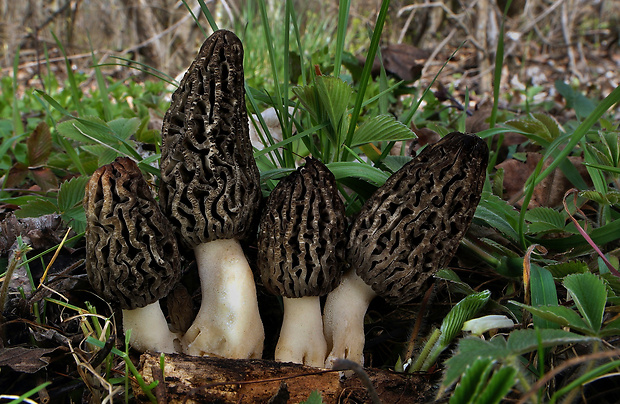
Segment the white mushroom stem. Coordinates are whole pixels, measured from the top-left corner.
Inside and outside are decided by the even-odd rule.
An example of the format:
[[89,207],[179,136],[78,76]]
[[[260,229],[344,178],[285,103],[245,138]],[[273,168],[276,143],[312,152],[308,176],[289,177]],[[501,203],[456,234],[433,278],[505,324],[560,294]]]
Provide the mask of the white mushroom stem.
[[353,271],[349,271],[343,277],[338,287],[328,294],[324,308],[323,321],[325,337],[330,351],[325,362],[325,368],[331,368],[335,359],[341,358],[348,359],[363,365],[363,350],[365,341],[364,328],[364,318],[368,307],[373,298],[378,295]]
[[264,331],[258,308],[256,291],[253,274],[238,240],[224,239],[201,244],[194,248],[200,278],[202,297],[201,307],[193,323],[182,339],[185,354],[197,356],[212,354],[230,358],[261,358],[264,339]]
[[327,350],[327,345],[323,331],[323,325],[321,315],[320,298],[316,295],[297,298],[289,298],[283,297],[284,311],[283,322],[275,352],[275,359],[279,361],[299,363],[315,367],[324,367]]
[[132,330],[129,343],[134,348],[142,352],[147,351],[170,353],[175,353],[180,352],[180,335],[170,331],[166,320],[160,306],[159,300],[144,307],[130,310],[122,310],[123,318],[123,329],[126,334],[128,330]]

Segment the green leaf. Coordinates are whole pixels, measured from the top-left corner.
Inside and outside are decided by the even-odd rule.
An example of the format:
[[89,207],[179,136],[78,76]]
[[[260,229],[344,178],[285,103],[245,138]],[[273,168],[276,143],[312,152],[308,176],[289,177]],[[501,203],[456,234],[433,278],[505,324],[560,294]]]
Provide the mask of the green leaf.
[[385,167],[393,173],[397,171],[401,168],[407,163],[413,159],[409,156],[399,156],[387,155],[381,162]]
[[607,298],[607,290],[603,280],[599,277],[591,273],[578,274],[570,275],[564,278],[563,284],[570,293],[578,309],[592,330],[596,332],[600,330],[604,310]]
[[313,390],[315,391],[312,391],[307,400],[300,403],[301,404],[323,404],[323,402],[322,398],[320,394],[317,390]]
[[517,119],[505,121],[505,124],[512,127],[525,134],[525,136],[541,145],[547,144],[553,141],[554,139],[545,124],[531,115]]
[[81,203],[84,197],[86,184],[88,183],[90,177],[83,176],[75,177],[61,184],[58,195],[58,207],[60,212],[64,212],[74,207],[79,203]]
[[15,214],[18,218],[33,217],[37,217],[49,214],[57,213],[57,206],[53,203],[48,200],[39,199],[28,202],[26,205],[20,206],[20,209],[15,212]]
[[560,128],[557,121],[551,116],[543,113],[532,113],[532,117],[542,123],[546,128],[551,138],[551,139],[555,139],[561,135]]
[[73,228],[76,233],[80,233],[85,231],[86,225],[86,217],[84,209],[82,205],[78,205],[62,213],[61,217],[65,223]]
[[356,162],[333,162],[326,165],[334,175],[337,181],[346,178],[358,178],[375,185],[380,186],[389,178],[389,174],[383,171],[369,165]]
[[[549,249],[553,249],[557,250],[566,251],[571,248],[582,247],[588,245],[585,239],[579,233],[568,237],[556,238],[536,238],[528,237],[529,240],[542,245]],[[620,220],[615,220],[603,226],[591,229],[589,235],[596,245],[601,245],[617,240],[620,233]]]
[[495,228],[515,242],[518,238],[516,230],[515,230],[518,218],[518,214],[516,210],[505,201],[487,191],[483,191],[480,202],[475,212],[474,218],[481,220],[487,223],[490,227]]
[[325,110],[333,128],[339,132],[343,131],[345,126],[348,107],[354,92],[350,85],[337,77],[331,76],[315,76],[315,84],[319,101]]
[[569,85],[560,80],[556,80],[554,84],[556,89],[565,99],[568,108],[574,109],[577,115],[580,120],[592,113],[596,106],[592,101],[579,92],[575,90]]
[[480,385],[485,386],[484,391],[482,391],[474,402],[477,404],[497,404],[505,397],[517,381],[517,369],[511,366],[505,366],[497,370],[486,384],[482,384]]
[[480,309],[488,302],[491,294],[489,290],[485,290],[485,291],[473,294],[467,296],[454,306],[444,319],[440,328],[441,334],[438,344],[447,346],[461,331],[464,323],[475,316]]
[[477,337],[467,337],[460,339],[457,352],[445,362],[446,369],[444,375],[444,379],[442,383],[442,388],[447,388],[457,381],[460,376],[464,374],[470,365],[480,358],[487,358],[495,360],[500,360],[508,358],[511,353],[506,347],[506,340],[501,336],[497,336],[489,341],[484,340]]
[[604,194],[598,191],[589,190],[587,191],[583,191],[579,193],[579,195],[596,202],[601,205],[614,205],[620,203],[620,192],[613,190],[608,191]]
[[402,123],[398,121],[391,115],[379,115],[371,118],[362,123],[353,135],[351,147],[368,143],[384,141],[394,141],[407,140],[416,138],[415,133]]
[[467,295],[475,293],[474,289],[465,282],[463,282],[453,270],[447,269],[441,269],[435,274],[435,278],[447,281],[451,284],[451,289],[453,288],[458,292]]
[[530,233],[534,233],[551,232],[549,231],[559,232],[564,230],[566,219],[562,213],[551,208],[545,207],[537,207],[527,211],[525,218],[530,223],[528,227]]
[[134,117],[132,118],[119,118],[111,121],[107,124],[110,129],[114,132],[119,139],[127,140],[130,136],[135,134],[139,127],[141,122],[139,118]]
[[538,317],[563,327],[570,327],[577,331],[590,335],[592,335],[593,331],[579,315],[579,314],[567,307],[554,305],[555,306],[542,306],[538,307],[530,306],[517,302],[512,302],[512,303],[527,310]]
[[[532,302],[532,306],[536,307],[543,306],[557,306],[558,304],[557,293],[554,279],[549,271],[532,263],[530,272],[531,276],[530,281],[530,286]],[[547,320],[534,315],[533,319],[534,325],[540,328],[557,328],[557,324],[551,323]]]
[[544,267],[551,273],[554,278],[563,278],[568,275],[578,273],[590,272],[586,263],[582,261],[571,261],[555,264],[551,264]]
[[553,329],[540,329],[537,336],[537,330],[530,329],[524,330],[516,330],[511,332],[508,338],[506,347],[513,355],[520,355],[539,349],[539,336],[540,338],[540,344],[545,348],[560,345],[598,341],[598,338],[583,336],[566,331]]
[[584,165],[601,170],[614,174],[620,174],[620,167],[609,166],[605,165],[594,164],[588,163],[584,163]]
[[480,386],[486,384],[495,364],[495,361],[489,358],[477,358],[467,369],[464,374],[463,374],[459,383],[455,388],[452,396],[449,401],[450,404],[464,404],[476,402],[477,392],[480,388]]

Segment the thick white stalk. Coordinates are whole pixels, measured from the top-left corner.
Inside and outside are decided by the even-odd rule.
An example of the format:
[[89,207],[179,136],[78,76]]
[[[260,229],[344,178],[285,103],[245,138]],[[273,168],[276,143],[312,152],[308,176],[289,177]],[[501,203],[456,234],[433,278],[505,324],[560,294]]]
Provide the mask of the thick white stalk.
[[229,358],[261,358],[264,339],[264,330],[258,309],[256,289],[252,272],[240,244],[237,240],[229,239],[227,240],[217,240],[199,245],[194,249],[201,283],[202,300],[200,309],[192,325],[185,334],[182,340],[185,354],[199,356],[211,354]]
[[324,332],[328,347],[329,353],[325,362],[325,368],[331,368],[334,360],[340,358],[348,359],[363,365],[363,350],[365,341],[364,328],[364,316],[370,303],[377,294],[353,271],[348,271],[343,277],[338,287],[328,294],[323,315]]
[[284,362],[294,362],[316,367],[324,367],[327,350],[327,345],[323,331],[323,325],[321,315],[320,298],[316,295],[297,298],[289,298],[283,297],[284,311],[283,322],[275,352],[275,359]]
[[148,351],[170,353],[175,353],[180,352],[180,335],[170,331],[166,320],[158,301],[144,307],[131,310],[122,310],[123,318],[123,328],[125,333],[131,329],[130,344],[133,348],[143,352]]

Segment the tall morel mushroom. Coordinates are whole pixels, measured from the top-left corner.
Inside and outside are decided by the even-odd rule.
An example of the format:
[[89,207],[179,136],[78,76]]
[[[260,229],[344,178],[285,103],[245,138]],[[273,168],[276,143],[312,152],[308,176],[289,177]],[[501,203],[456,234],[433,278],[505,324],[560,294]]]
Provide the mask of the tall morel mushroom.
[[243,65],[243,48],[239,39],[230,31],[221,30],[214,33],[206,40],[173,96],[171,105],[164,118],[162,133],[160,201],[184,245],[194,250],[201,283],[202,301],[197,317],[183,338],[185,352],[192,355],[214,354],[232,358],[261,357],[264,338],[264,332],[258,309],[256,290],[252,273],[239,241],[250,234],[260,201],[259,173],[253,155],[248,133],[248,124],[245,100]]
[[368,304],[377,294],[393,304],[405,303],[418,296],[434,273],[450,261],[470,224],[481,195],[488,158],[488,147],[479,137],[454,132],[426,148],[387,180],[366,202],[352,224],[346,251],[346,259],[352,269],[344,276],[342,282],[327,298],[324,310],[324,329],[330,351],[325,366],[330,367],[334,359],[343,357],[363,364],[364,331],[363,320]]
[[114,162],[95,171],[86,187],[84,202],[87,224],[85,235],[86,241],[86,268],[89,280],[95,291],[113,305],[118,305],[122,310],[124,331],[131,329],[130,345],[141,351],[147,350],[170,353],[178,351],[180,337],[170,331],[158,300],[167,295],[180,278],[181,273],[178,248],[170,223],[163,215],[137,165],[130,158],[119,158]]
[[281,180],[271,193],[261,219],[258,241],[258,264],[263,282],[268,290],[283,297],[284,317],[279,339],[275,352],[276,360],[301,363],[312,366],[323,367],[328,349],[324,336],[321,314],[320,297],[328,293],[339,283],[344,264],[345,232],[345,218],[344,207],[337,190],[334,176],[325,165],[313,158],[308,158],[305,165]]

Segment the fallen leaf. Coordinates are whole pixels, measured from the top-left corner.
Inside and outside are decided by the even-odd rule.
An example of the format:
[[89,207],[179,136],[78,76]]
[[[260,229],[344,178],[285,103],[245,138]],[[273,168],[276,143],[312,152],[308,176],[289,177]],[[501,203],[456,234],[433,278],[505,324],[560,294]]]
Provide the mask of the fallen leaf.
[[14,348],[5,348],[0,350],[0,366],[9,366],[13,371],[32,374],[46,367],[49,363],[49,359],[44,357],[58,348],[43,349],[45,348],[35,348],[31,349],[19,347]]

